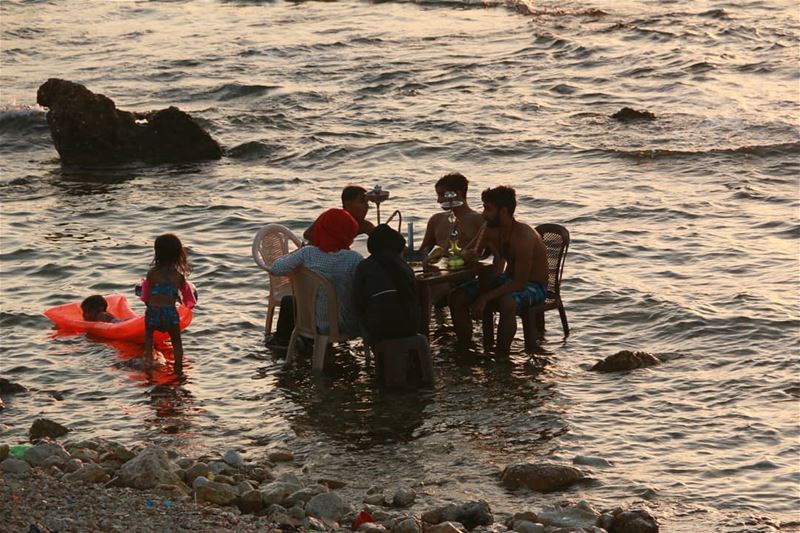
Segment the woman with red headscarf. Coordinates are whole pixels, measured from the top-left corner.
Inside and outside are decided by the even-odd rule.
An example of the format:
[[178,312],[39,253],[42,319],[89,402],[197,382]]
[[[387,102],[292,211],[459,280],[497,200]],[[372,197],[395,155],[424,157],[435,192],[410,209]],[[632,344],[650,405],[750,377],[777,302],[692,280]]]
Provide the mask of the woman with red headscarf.
[[[355,335],[361,334],[352,304],[353,280],[357,266],[364,259],[359,253],[349,249],[359,229],[358,222],[345,209],[328,209],[317,219],[313,229],[314,245],[305,246],[275,261],[271,269],[272,273],[278,275],[286,275],[299,266],[304,266],[322,275],[334,285],[339,303],[340,330]],[[327,315],[327,298],[324,291],[320,291],[317,301],[317,326],[323,334],[330,329]]]

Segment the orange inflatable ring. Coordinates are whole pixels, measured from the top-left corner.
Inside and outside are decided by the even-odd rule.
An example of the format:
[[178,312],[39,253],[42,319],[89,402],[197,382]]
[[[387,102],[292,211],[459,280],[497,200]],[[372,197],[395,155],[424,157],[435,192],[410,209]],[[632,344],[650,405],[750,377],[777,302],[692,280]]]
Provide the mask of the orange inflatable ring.
[[[144,315],[138,315],[131,309],[125,296],[120,294],[104,296],[108,303],[107,312],[123,321],[115,323],[88,321],[83,320],[83,315],[79,302],[65,304],[48,309],[44,314],[59,328],[70,332],[85,333],[99,337],[109,339],[143,343],[145,331]],[[180,319],[180,330],[185,329],[192,321],[193,312],[191,308],[178,305],[177,307]],[[154,341],[159,344],[169,339],[168,333],[156,331],[154,335]]]

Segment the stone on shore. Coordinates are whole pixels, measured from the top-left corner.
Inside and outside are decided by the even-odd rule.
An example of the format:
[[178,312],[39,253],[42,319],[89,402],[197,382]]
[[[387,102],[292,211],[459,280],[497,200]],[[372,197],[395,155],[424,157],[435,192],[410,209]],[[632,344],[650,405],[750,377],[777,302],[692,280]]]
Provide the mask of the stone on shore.
[[413,489],[406,487],[399,487],[395,492],[392,497],[392,506],[394,507],[403,508],[411,506],[414,502],[416,498],[416,493]]
[[50,109],[46,116],[53,142],[64,164],[85,164],[114,163],[138,160],[157,163],[219,159],[222,155],[222,147],[187,114],[175,107],[154,111],[133,113],[117,109],[113,101],[104,95],[94,93],[81,84],[52,77],[39,87],[37,94],[37,104]]
[[55,439],[68,433],[69,431],[66,427],[54,421],[44,418],[38,418],[33,423],[29,431],[29,439],[32,443],[44,438],[50,438]]
[[408,517],[404,518],[397,521],[392,529],[392,533],[420,533],[422,528],[420,523],[413,515]]
[[657,521],[648,511],[641,509],[634,509],[620,512],[614,515],[610,525],[608,528],[609,533],[659,533],[659,526]]
[[591,529],[596,523],[601,514],[585,501],[581,501],[576,503],[569,502],[546,507],[537,512],[538,521],[546,526],[566,528],[580,528]]
[[294,460],[294,456],[292,452],[284,449],[274,450],[268,454],[268,459],[273,462],[290,462]]
[[337,522],[349,511],[349,507],[342,499],[339,495],[334,492],[326,492],[328,493],[318,494],[309,500],[305,509],[307,515],[313,517],[318,518],[324,521],[332,521]]
[[23,474],[27,472],[31,469],[30,465],[25,461],[17,459],[13,457],[10,457],[0,462],[0,471],[9,473],[18,474]]
[[464,527],[461,523],[447,521],[443,522],[429,526],[424,529],[424,533],[464,533]]
[[263,503],[268,506],[274,504],[281,504],[288,496],[302,488],[299,484],[289,483],[281,481],[275,481],[261,487],[260,490],[262,497]]
[[65,474],[62,479],[68,482],[99,483],[106,483],[110,478],[102,467],[93,463],[83,464],[77,471]]
[[240,493],[239,500],[239,508],[242,513],[257,513],[263,509],[263,500],[260,492],[256,490],[250,490]]
[[371,522],[367,522],[362,524],[358,527],[358,531],[365,533],[387,533],[387,529],[382,524],[378,523]]
[[545,526],[540,523],[536,523],[525,520],[517,520],[513,522],[512,530],[518,533],[545,533]]
[[232,467],[237,469],[241,469],[244,465],[244,461],[241,454],[235,450],[228,450],[223,457],[223,461]]
[[206,463],[202,462],[197,462],[190,466],[185,472],[184,477],[187,484],[191,485],[197,477],[201,477],[208,478],[211,471]]
[[10,452],[10,446],[7,444],[0,444],[0,463],[4,460],[9,456]]
[[436,524],[443,522],[458,522],[461,526],[471,530],[478,526],[487,526],[493,523],[494,519],[489,504],[484,500],[478,500],[464,503],[460,505],[452,504],[425,512],[422,516],[422,520],[427,523]]
[[117,473],[118,485],[142,489],[149,489],[161,484],[184,486],[183,482],[174,470],[173,464],[169,461],[167,453],[164,449],[156,445],[150,445],[143,450],[135,457],[123,464]]
[[623,350],[604,359],[595,364],[591,369],[592,371],[603,372],[618,372],[658,365],[662,362],[658,357],[648,352],[638,351],[632,352],[627,350]]
[[549,463],[516,463],[506,467],[501,474],[501,481],[505,486],[513,489],[522,487],[542,493],[551,492],[565,489],[585,478],[583,473],[574,467]]
[[306,487],[296,491],[287,496],[283,503],[288,506],[292,506],[299,502],[306,503],[311,500],[314,496],[329,492],[328,488],[322,485],[311,485],[313,486]]
[[235,502],[239,496],[237,490],[232,486],[227,484],[214,481],[210,481],[202,485],[195,490],[195,494],[198,500],[207,502],[223,506],[229,505]]
[[56,456],[62,464],[67,462],[71,458],[69,454],[60,443],[52,442],[41,442],[25,450],[23,459],[32,466],[40,466],[50,457]]

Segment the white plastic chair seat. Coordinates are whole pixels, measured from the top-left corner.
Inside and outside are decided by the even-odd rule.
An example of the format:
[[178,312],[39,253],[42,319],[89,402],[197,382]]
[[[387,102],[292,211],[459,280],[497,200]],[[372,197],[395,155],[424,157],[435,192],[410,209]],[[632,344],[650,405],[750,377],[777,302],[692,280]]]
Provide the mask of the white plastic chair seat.
[[266,333],[270,334],[273,320],[275,307],[279,306],[282,298],[293,294],[291,279],[287,276],[272,275],[271,268],[274,261],[290,252],[289,243],[294,244],[295,248],[299,248],[302,244],[301,240],[288,228],[279,224],[268,224],[259,230],[254,238],[252,246],[252,255],[257,265],[269,273],[269,288],[267,316],[265,326]]

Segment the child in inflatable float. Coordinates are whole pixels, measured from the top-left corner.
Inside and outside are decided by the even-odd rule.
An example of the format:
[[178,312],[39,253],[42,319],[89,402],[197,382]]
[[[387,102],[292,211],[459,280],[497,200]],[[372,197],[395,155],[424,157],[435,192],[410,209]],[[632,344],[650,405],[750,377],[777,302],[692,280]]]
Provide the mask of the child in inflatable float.
[[147,304],[145,315],[145,332],[144,359],[145,365],[153,365],[153,338],[156,331],[168,332],[171,340],[174,354],[174,369],[176,374],[182,373],[183,352],[179,314],[175,303],[181,301],[185,307],[192,308],[197,302],[191,286],[186,279],[191,271],[187,258],[186,251],[178,237],[173,234],[165,234],[156,238],[154,245],[154,257],[151,263],[151,268],[142,282],[140,299]]

